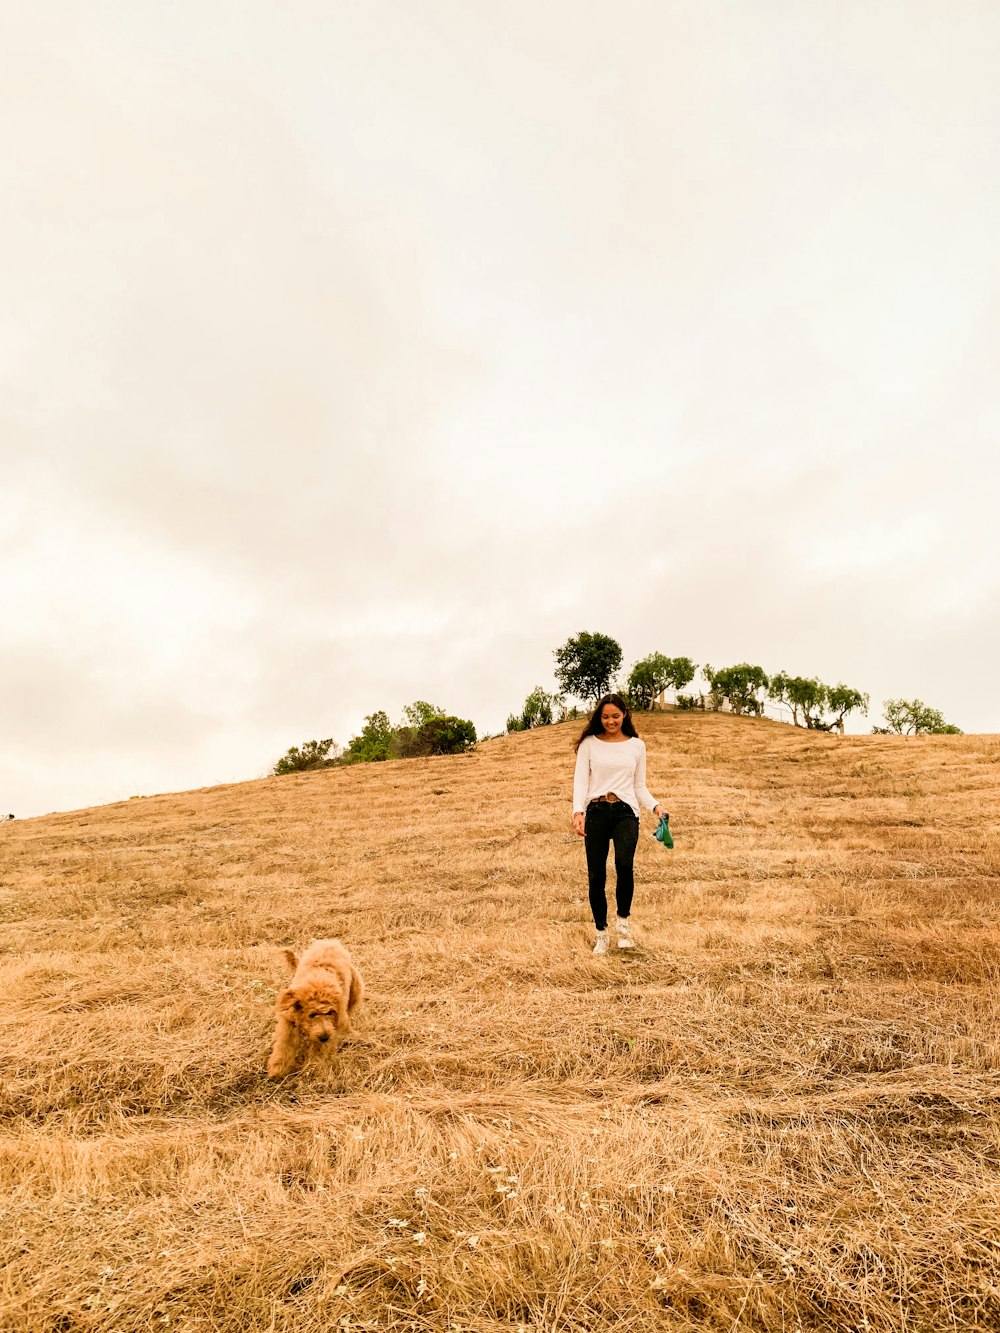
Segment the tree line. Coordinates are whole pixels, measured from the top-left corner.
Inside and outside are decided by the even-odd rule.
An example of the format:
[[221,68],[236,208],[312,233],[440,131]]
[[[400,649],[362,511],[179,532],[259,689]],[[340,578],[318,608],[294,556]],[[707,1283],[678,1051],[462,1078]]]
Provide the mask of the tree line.
[[[580,632],[554,651],[555,675],[559,690],[552,693],[537,685],[528,696],[522,709],[507,718],[507,732],[524,730],[578,715],[578,709],[566,705],[571,696],[592,708],[598,699],[616,687],[633,711],[649,711],[672,688],[677,708],[719,710],[724,707],[738,715],[762,715],[767,701],[790,708],[793,724],[809,729],[844,732],[845,719],[855,712],[867,717],[870,695],[841,682],[830,686],[814,676],[794,675],[783,670],[770,675],[757,664],[741,663],[717,669],[707,663],[700,667],[687,656],[671,657],[656,651],[634,663],[625,679],[620,679],[622,648],[612,637],[600,633]],[[876,734],[960,734],[960,729],[945,722],[942,713],[918,700],[889,699],[883,704],[887,726],[872,728]],[[682,693],[694,680],[699,669],[709,689],[693,694]]]
[[[763,715],[766,700],[790,708],[795,726],[843,733],[845,719],[853,713],[868,714],[869,695],[842,683],[827,685],[815,677],[798,676],[782,671],[769,675],[760,665],[741,663],[717,669],[706,663],[699,667],[691,658],[654,652],[634,663],[621,681],[622,649],[612,637],[598,633],[580,632],[554,651],[556,692],[536,685],[519,711],[507,716],[507,733],[528,730],[581,716],[574,700],[592,708],[598,699],[616,688],[633,711],[649,711],[672,689],[677,708],[717,711],[725,707],[736,715]],[[270,771],[275,775],[392,759],[466,753],[477,744],[475,724],[420,699],[404,708],[402,720],[393,726],[384,710],[367,715],[361,732],[342,750],[331,738],[310,741],[291,747]],[[886,726],[871,729],[877,734],[961,734],[959,728],[945,722],[942,713],[918,700],[888,699],[883,704]],[[697,693],[684,693],[700,671],[708,689]]]
[[444,709],[419,699],[403,709],[403,719],[394,726],[385,711],[378,711],[365,717],[365,724],[359,735],[352,737],[345,749],[340,749],[331,738],[310,741],[290,748],[270,771],[275,775],[400,758],[411,758],[468,752],[476,745],[476,728],[472,722],[446,713]]

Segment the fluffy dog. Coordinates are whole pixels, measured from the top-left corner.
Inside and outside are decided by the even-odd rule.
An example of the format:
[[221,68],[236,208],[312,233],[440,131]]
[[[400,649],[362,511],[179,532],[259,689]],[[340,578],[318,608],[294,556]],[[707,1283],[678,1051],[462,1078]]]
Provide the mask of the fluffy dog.
[[294,973],[289,984],[276,998],[277,1023],[267,1073],[272,1078],[282,1078],[332,1039],[336,1041],[351,1031],[350,1017],[363,999],[363,981],[348,951],[339,940],[330,939],[312,942],[299,961],[291,950],[283,950],[284,956]]

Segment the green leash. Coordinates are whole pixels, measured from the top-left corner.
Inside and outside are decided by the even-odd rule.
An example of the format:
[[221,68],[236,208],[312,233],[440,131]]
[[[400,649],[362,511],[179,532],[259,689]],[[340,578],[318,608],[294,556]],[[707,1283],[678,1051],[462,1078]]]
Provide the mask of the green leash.
[[660,842],[664,848],[671,849],[674,847],[674,841],[669,826],[669,814],[666,813],[660,816],[658,825],[656,831],[652,834],[653,838]]

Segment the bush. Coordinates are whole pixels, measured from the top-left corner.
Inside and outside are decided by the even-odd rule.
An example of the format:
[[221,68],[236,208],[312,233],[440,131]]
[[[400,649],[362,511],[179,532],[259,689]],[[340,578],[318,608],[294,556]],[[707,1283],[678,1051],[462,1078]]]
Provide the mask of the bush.
[[381,762],[391,757],[393,741],[393,729],[384,710],[365,717],[365,725],[360,735],[351,739],[343,756],[343,761],[346,765],[361,762]]
[[553,708],[559,706],[562,701],[538,685],[527,697],[521,713],[517,715],[512,714],[508,717],[506,727],[507,732],[524,731],[553,723]]
[[438,716],[430,719],[419,728],[417,735],[418,753],[422,755],[441,755],[465,753],[473,749],[476,743],[476,728],[472,722],[452,716]]
[[472,722],[445,714],[434,706],[423,701],[417,701],[404,709],[404,722],[394,728],[383,710],[367,716],[361,734],[351,739],[341,761],[346,764],[383,761],[393,758],[414,758],[440,754],[465,753],[476,744],[476,729]]
[[[324,768],[337,764],[340,760],[340,747],[335,747],[333,739],[307,741],[300,747],[291,747],[285,755],[277,761],[272,770],[272,775],[281,775]],[[335,752],[333,756],[329,753],[332,747]]]

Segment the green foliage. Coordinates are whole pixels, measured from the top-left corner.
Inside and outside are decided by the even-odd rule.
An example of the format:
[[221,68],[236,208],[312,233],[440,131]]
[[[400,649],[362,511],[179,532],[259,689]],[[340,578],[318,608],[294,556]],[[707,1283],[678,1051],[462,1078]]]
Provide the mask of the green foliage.
[[384,711],[379,711],[365,717],[365,725],[360,735],[352,738],[343,756],[343,763],[348,764],[363,762],[379,762],[390,758],[392,753],[393,731],[387,715]]
[[420,727],[418,733],[418,742],[421,748],[421,753],[428,755],[441,755],[465,753],[474,748],[477,739],[475,725],[470,721],[451,716],[439,715],[431,718]]
[[[771,676],[768,694],[773,700],[787,704],[792,709],[794,725],[826,731],[842,730],[845,717],[852,712],[859,711],[867,715],[869,696],[842,683],[829,687],[815,677],[792,676],[783,671]],[[833,715],[831,720],[824,716],[829,710]]]
[[404,725],[411,727],[419,728],[432,719],[444,716],[444,709],[422,700],[418,700],[404,708]]
[[687,657],[670,658],[657,651],[633,664],[626,686],[626,695],[632,708],[650,710],[657,696],[667,688],[682,689],[695,677],[696,665]]
[[[334,741],[330,738],[323,740],[311,740],[303,743],[301,747],[292,746],[285,755],[277,761],[272,770],[272,775],[282,775],[330,767],[339,762],[339,750],[334,745]],[[331,748],[335,749],[334,755],[330,755]]]
[[537,686],[527,697],[521,713],[517,715],[511,714],[507,720],[506,729],[508,733],[527,730],[540,726],[549,725],[553,722],[554,708],[559,706],[560,699],[544,690],[542,686]]
[[841,682],[829,689],[828,696],[828,706],[834,714],[834,725],[842,731],[844,719],[849,713],[857,711],[867,716],[869,705],[869,695],[848,687]]
[[622,661],[621,647],[614,639],[599,633],[580,632],[555,651],[556,669],[554,674],[562,691],[593,704],[610,689],[611,682]]
[[442,710],[424,701],[417,701],[404,708],[404,721],[394,728],[383,710],[368,716],[360,736],[352,738],[342,758],[342,763],[378,762],[394,758],[413,758],[433,755],[463,753],[473,748],[476,742],[476,729],[471,721],[444,714]]
[[771,677],[768,688],[768,696],[776,701],[785,703],[792,708],[794,725],[803,725],[811,729],[825,729],[822,725],[822,718],[829,702],[829,689],[817,678],[794,676],[782,671]]
[[906,734],[962,734],[961,730],[952,724],[945,723],[943,715],[939,710],[929,707],[919,700],[888,699],[883,705],[889,733]]
[[738,715],[749,713],[760,715],[763,709],[762,703],[757,697],[757,691],[768,688],[769,678],[760,666],[745,663],[717,670],[706,664],[703,670],[710,686],[712,707],[717,710],[723,701],[728,700],[731,710]]
[[392,729],[390,744],[390,756],[403,758],[416,757],[430,753],[425,741],[421,737],[421,730],[429,722],[444,715],[444,710],[425,701],[419,700],[403,708],[403,722],[397,727]]

